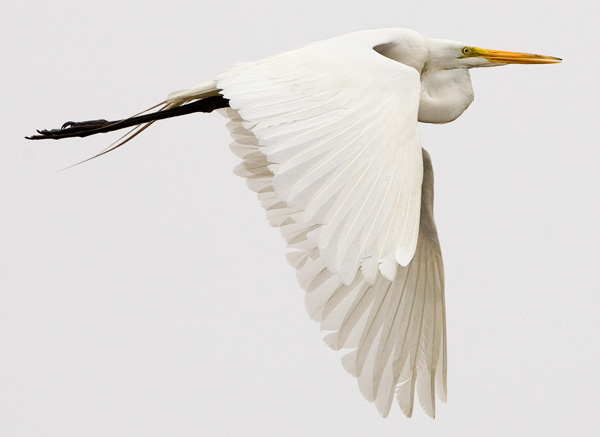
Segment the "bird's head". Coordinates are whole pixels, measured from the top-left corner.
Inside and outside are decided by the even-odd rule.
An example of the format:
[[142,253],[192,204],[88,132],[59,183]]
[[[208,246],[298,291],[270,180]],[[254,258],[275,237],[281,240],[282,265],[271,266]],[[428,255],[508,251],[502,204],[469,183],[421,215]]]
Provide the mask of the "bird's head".
[[450,69],[464,69],[478,67],[483,67],[498,66],[510,64],[543,64],[560,63],[562,59],[554,57],[527,53],[492,50],[473,46],[469,46],[459,42],[443,40],[430,40],[429,54],[429,58],[427,62],[429,68]]

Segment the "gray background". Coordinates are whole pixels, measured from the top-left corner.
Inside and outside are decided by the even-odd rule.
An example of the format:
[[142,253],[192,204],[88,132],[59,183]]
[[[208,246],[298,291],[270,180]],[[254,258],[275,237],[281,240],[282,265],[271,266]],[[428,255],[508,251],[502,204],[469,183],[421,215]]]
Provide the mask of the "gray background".
[[[157,4],[148,1],[50,2],[27,0],[4,5],[0,19],[1,105],[0,212],[0,436],[190,436],[194,435],[395,436],[597,435],[599,294],[598,65],[598,3],[551,1],[303,1],[299,2],[173,1]],[[123,118],[161,101],[170,92],[193,85],[238,62],[254,60],[317,40],[361,29],[406,26],[432,37],[446,38],[494,49],[526,51],[564,57],[563,65],[507,67],[472,71],[476,100],[459,121],[443,126],[422,125],[422,142],[432,155],[436,176],[436,216],[445,258],[449,361],[449,403],[440,405],[434,422],[417,409],[413,419],[405,419],[396,406],[385,420],[363,399],[353,378],[342,369],[338,356],[321,342],[318,326],[304,314],[303,294],[284,258],[285,247],[277,231],[269,227],[255,197],[231,171],[237,160],[228,149],[229,137],[220,115],[195,115],[158,123],[123,149],[65,172],[56,171],[103,150],[117,135],[61,142],[27,142],[22,138],[37,129],[57,127],[68,119]]]

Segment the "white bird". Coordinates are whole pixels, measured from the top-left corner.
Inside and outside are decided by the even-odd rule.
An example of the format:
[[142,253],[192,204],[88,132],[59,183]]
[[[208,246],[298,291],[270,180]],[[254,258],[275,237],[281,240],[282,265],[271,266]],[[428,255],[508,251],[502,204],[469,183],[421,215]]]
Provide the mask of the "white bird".
[[441,251],[433,216],[433,171],[428,153],[421,148],[417,122],[444,123],[457,119],[474,99],[468,69],[513,63],[528,64],[561,62],[559,58],[531,54],[489,50],[451,41],[426,38],[408,29],[384,29],[358,32],[315,43],[256,62],[240,64],[191,89],[171,94],[158,112],[119,121],[67,122],[62,129],[41,132],[32,139],[84,136],[137,124],[129,137],[101,154],[119,147],[157,119],[198,111],[209,112],[218,107],[229,120],[228,126],[233,138],[232,150],[243,160],[234,171],[247,179],[248,186],[257,193],[271,225],[279,227],[289,247],[288,260],[296,268],[298,281],[306,293],[308,314],[328,333],[324,339],[332,349],[352,349],[342,360],[345,369],[357,378],[361,393],[387,417],[395,394],[403,414],[412,415],[415,391],[426,414],[435,417],[435,394],[445,402],[447,385],[444,279]]

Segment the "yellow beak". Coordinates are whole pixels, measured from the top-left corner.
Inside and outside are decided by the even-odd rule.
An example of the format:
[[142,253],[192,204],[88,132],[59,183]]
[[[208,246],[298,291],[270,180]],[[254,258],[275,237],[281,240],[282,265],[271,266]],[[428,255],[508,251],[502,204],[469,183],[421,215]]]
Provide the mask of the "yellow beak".
[[475,47],[473,50],[473,56],[480,56],[492,63],[513,64],[543,64],[558,63],[562,62],[562,58],[533,54],[514,52],[491,50]]

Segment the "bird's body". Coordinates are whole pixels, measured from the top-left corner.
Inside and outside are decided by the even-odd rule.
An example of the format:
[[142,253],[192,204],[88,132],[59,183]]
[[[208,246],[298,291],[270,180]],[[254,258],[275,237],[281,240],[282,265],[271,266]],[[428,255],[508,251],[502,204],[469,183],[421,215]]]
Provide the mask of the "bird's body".
[[446,348],[443,265],[433,214],[433,173],[429,156],[421,147],[417,122],[446,123],[458,118],[474,99],[468,68],[516,63],[551,63],[559,60],[544,56],[486,50],[451,41],[428,39],[408,29],[384,29],[359,32],[312,44],[256,62],[241,64],[192,89],[171,94],[162,109],[167,112],[195,101],[221,98],[229,108],[222,109],[233,137],[232,149],[242,160],[235,172],[246,178],[250,188],[257,193],[271,225],[279,227],[290,248],[289,261],[296,269],[300,285],[305,289],[308,313],[329,333],[324,340],[334,349],[348,348],[353,350],[343,358],[344,367],[358,379],[362,394],[376,405],[381,414],[387,416],[395,394],[404,414],[412,415],[415,390],[426,413],[435,416],[435,395],[446,400]]

